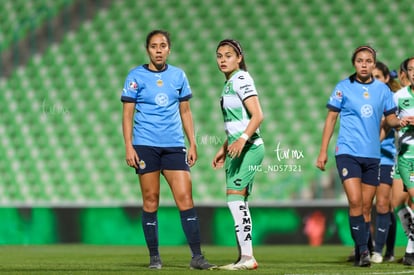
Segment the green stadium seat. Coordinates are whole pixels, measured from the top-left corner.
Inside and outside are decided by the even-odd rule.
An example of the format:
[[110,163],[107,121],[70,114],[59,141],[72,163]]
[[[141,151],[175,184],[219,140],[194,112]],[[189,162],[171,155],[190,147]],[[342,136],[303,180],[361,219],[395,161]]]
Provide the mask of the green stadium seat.
[[[264,164],[276,165],[274,151],[278,143],[303,150],[305,158],[298,161],[302,166],[301,173],[257,173],[253,201],[271,202],[312,197],[317,198],[318,194],[312,194],[311,186],[321,178],[313,163],[317,153],[326,112],[326,102],[336,82],[352,73],[350,58],[353,49],[360,44],[369,43],[378,48],[379,58],[389,62],[395,68],[404,57],[411,55],[409,51],[412,41],[407,36],[385,31],[378,27],[383,22],[385,28],[391,24],[390,30],[398,29],[403,33],[412,33],[412,27],[407,21],[414,7],[407,1],[389,3],[382,0],[376,4],[368,4],[366,18],[352,13],[363,1],[350,2],[345,6],[341,2],[323,0],[303,2],[295,1],[279,3],[276,9],[274,1],[249,2],[223,1],[129,1],[121,0],[112,2],[108,9],[99,10],[95,17],[83,23],[79,29],[67,33],[61,42],[53,45],[41,55],[33,56],[25,67],[17,69],[8,79],[0,79],[0,102],[7,102],[2,120],[5,130],[0,132],[3,141],[11,143],[0,148],[12,150],[0,162],[0,170],[7,185],[0,200],[16,203],[26,201],[78,203],[139,203],[140,198],[137,177],[124,163],[121,126],[122,105],[119,98],[126,74],[132,67],[149,61],[144,46],[145,35],[153,28],[166,28],[171,32],[173,40],[170,62],[185,69],[194,93],[191,102],[195,123],[199,154],[198,164],[192,169],[195,200],[201,203],[223,202],[225,178],[223,170],[213,171],[210,162],[224,139],[219,99],[224,80],[215,63],[215,49],[219,40],[230,37],[240,40],[244,47],[248,67],[256,82],[265,116],[262,129],[267,149]],[[48,6],[53,16],[74,2],[72,0],[50,1],[28,1],[19,0],[0,2],[0,17],[5,30],[13,29],[19,21],[25,20],[37,8]],[[167,184],[163,183],[161,189],[164,204],[174,204]],[[19,177],[3,171],[13,171],[18,166],[31,172]],[[10,45],[11,34],[0,33],[1,45]],[[358,24],[367,22],[368,18],[377,22],[360,29]],[[23,122],[30,126],[27,133],[19,129]],[[47,18],[40,16],[33,21],[41,25]],[[298,120],[294,126],[286,121]],[[26,29],[19,35],[27,35]]]

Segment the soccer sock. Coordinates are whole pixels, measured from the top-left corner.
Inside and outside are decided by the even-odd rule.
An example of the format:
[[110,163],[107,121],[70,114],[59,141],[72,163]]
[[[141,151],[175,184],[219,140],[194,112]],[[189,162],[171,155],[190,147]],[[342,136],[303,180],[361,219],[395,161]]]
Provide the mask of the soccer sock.
[[152,213],[147,212],[143,211],[142,214],[142,226],[146,242],[149,252],[150,256],[155,256],[159,255],[158,246],[158,228],[157,215],[157,211]]
[[191,209],[180,211],[180,214],[182,227],[186,237],[192,253],[192,257],[197,256],[202,254],[201,251],[201,247],[199,223],[195,208],[191,208]]
[[394,251],[396,239],[396,218],[394,214],[395,213],[389,212],[390,214],[390,219],[391,223],[390,225],[386,243],[386,250],[385,255],[389,256],[393,256],[394,255]]
[[233,200],[235,196],[232,195],[233,198],[229,198],[227,203],[231,213],[233,217],[235,228],[236,237],[240,253],[239,257],[240,256],[253,256],[252,241],[252,226],[251,217],[248,205],[248,203],[244,201],[244,196],[237,196],[241,198],[238,200]]
[[407,236],[409,236],[411,229],[410,231],[411,222],[412,224],[412,219],[411,212],[408,206],[404,205],[400,205],[395,208],[395,212],[399,218],[404,231]]
[[368,234],[366,228],[366,223],[365,223],[363,215],[359,215],[361,216],[349,216],[349,220],[352,238],[354,239],[355,244],[358,249],[360,255],[361,254],[368,250],[367,242]]
[[410,254],[414,253],[414,235],[412,231],[413,217],[414,216],[412,211],[410,207],[406,205],[400,205],[395,208],[395,212],[396,212],[401,222],[402,228],[403,226],[404,231],[408,238],[408,240],[406,248],[406,253]]
[[376,224],[375,245],[375,252],[380,253],[382,256],[382,251],[387,239],[388,234],[391,220],[389,211],[388,213],[383,214],[379,213],[377,213],[376,220]]
[[374,251],[374,243],[372,239],[371,228],[371,222],[365,222],[365,227],[367,231],[366,234],[367,232],[367,246],[370,253]]

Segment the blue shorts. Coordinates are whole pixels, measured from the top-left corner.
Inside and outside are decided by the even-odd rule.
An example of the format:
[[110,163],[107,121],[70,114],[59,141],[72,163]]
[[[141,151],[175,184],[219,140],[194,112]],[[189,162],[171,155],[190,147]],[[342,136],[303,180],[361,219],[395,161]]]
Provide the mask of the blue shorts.
[[393,165],[380,165],[380,183],[386,183],[384,184],[392,185],[393,181]]
[[189,171],[190,168],[187,162],[187,151],[185,147],[158,147],[138,145],[134,145],[134,148],[138,155],[139,160],[138,164],[139,168],[135,169],[137,174],[142,174],[155,171],[170,170],[178,170]]
[[352,178],[360,178],[363,183],[375,186],[379,186],[379,167],[380,159],[372,158],[357,157],[349,155],[336,155],[336,161],[337,169],[342,182],[347,179]]

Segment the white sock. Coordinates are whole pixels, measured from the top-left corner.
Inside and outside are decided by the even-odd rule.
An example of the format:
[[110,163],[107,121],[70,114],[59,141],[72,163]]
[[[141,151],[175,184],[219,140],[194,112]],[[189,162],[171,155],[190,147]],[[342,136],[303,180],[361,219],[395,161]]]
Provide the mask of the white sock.
[[233,218],[235,225],[235,229],[237,240],[240,250],[241,256],[248,256],[253,257],[252,240],[252,226],[251,217],[248,205],[248,203],[243,201],[232,201],[227,203]]
[[406,253],[414,253],[414,233],[412,229],[412,225],[414,218],[414,214],[410,207],[406,205],[406,207],[401,208],[397,213],[401,222],[402,228],[403,226],[404,231],[408,238],[408,240],[406,248]]
[[408,240],[406,248],[406,253],[414,253],[414,242],[413,238],[414,236],[410,236],[408,239]]
[[401,208],[397,213],[397,214],[401,222],[401,224],[406,235],[407,236],[411,235],[410,234],[410,224],[412,223],[413,217],[413,213],[409,207],[408,206]]

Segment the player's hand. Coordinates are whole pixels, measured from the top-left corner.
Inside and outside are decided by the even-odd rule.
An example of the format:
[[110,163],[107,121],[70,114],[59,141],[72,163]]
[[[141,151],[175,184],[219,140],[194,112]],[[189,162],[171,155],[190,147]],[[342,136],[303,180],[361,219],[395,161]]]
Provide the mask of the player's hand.
[[245,145],[246,141],[245,139],[239,138],[227,147],[227,151],[228,155],[232,158],[236,158],[240,156]]
[[223,167],[225,162],[226,154],[225,150],[222,147],[217,153],[213,159],[212,163],[212,167],[215,169],[221,168]]
[[132,146],[128,146],[130,147],[126,147],[126,162],[128,166],[133,167],[137,169],[138,169],[139,158],[138,155],[135,150]]
[[187,153],[187,162],[190,167],[191,167],[196,164],[197,158],[197,151],[195,146],[190,146],[190,147]]
[[318,157],[316,163],[316,167],[320,169],[321,171],[325,171],[325,166],[327,162],[328,159],[326,154],[325,153],[321,153]]

